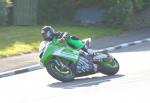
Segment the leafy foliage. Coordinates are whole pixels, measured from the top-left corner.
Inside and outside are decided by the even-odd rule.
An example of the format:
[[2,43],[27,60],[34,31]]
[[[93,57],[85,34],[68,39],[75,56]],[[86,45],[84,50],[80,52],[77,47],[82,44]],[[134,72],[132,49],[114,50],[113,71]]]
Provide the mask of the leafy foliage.
[[124,22],[127,16],[129,16],[132,12],[133,9],[132,2],[131,0],[117,0],[113,1],[115,0],[111,1],[113,0],[107,0],[107,3],[106,1],[104,2],[106,11],[106,14],[104,18],[104,23],[106,23],[116,25],[122,25]]
[[105,9],[106,13],[104,17],[104,23],[109,24],[118,25],[122,25],[128,16],[130,16],[132,13],[141,11],[144,9],[145,9],[150,6],[150,0],[64,0],[66,1],[60,0],[40,0],[39,7],[39,19],[40,23],[45,22],[43,23],[51,22],[55,21],[70,20],[70,19],[73,15],[76,8],[81,7],[99,7]]
[[39,13],[38,17],[39,23],[44,23],[57,21],[61,21],[63,19],[68,19],[66,20],[70,19],[73,14],[73,13],[75,9],[74,6],[75,8],[74,4],[75,6],[74,2],[71,1],[73,0],[64,0],[66,1],[60,0],[39,0],[39,8],[38,13],[39,11],[38,15]]

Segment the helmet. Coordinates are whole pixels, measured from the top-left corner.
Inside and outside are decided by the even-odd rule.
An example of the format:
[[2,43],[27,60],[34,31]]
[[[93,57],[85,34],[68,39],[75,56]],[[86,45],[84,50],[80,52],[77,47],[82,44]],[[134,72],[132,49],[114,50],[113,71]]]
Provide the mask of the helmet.
[[55,32],[53,28],[50,26],[44,26],[41,30],[41,34],[43,39],[47,41],[51,41],[53,39],[54,33]]

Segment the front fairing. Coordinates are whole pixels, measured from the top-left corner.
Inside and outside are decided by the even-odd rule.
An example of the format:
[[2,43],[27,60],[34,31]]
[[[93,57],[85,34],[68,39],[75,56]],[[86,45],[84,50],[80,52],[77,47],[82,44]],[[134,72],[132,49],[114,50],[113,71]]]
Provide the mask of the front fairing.
[[48,45],[52,42],[47,41],[43,41],[40,43],[39,50],[39,57],[41,58],[43,55],[44,51],[47,46]]
[[54,38],[52,42],[47,44],[42,54],[42,56],[40,62],[44,65],[42,66],[46,66],[46,65],[49,61],[53,59],[54,56],[55,58],[55,56],[63,58],[72,62],[76,62],[77,61],[79,56],[79,52],[76,50],[68,46],[66,42],[65,41],[61,43],[59,42],[58,38]]

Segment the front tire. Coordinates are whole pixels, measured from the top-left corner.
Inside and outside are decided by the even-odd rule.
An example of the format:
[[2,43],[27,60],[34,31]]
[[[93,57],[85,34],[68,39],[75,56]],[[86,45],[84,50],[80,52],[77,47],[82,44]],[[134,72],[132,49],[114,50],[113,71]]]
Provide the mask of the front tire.
[[64,82],[66,82],[73,81],[75,77],[75,75],[72,69],[68,67],[65,69],[59,68],[55,62],[53,61],[52,61],[48,63],[46,67],[47,72],[53,77],[58,80]]

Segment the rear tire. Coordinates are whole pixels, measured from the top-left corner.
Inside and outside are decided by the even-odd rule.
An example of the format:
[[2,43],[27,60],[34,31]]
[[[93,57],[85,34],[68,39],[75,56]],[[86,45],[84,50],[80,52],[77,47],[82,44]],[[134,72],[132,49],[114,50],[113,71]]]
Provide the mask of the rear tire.
[[46,67],[47,72],[53,77],[58,80],[64,82],[66,82],[73,81],[75,77],[75,75],[72,69],[67,67],[67,70],[63,71],[63,69],[59,68],[54,61],[52,61],[48,63]]
[[106,63],[102,63],[98,64],[99,72],[100,72],[106,75],[115,75],[119,70],[119,65],[118,61],[114,58],[111,59],[113,59],[112,64]]

